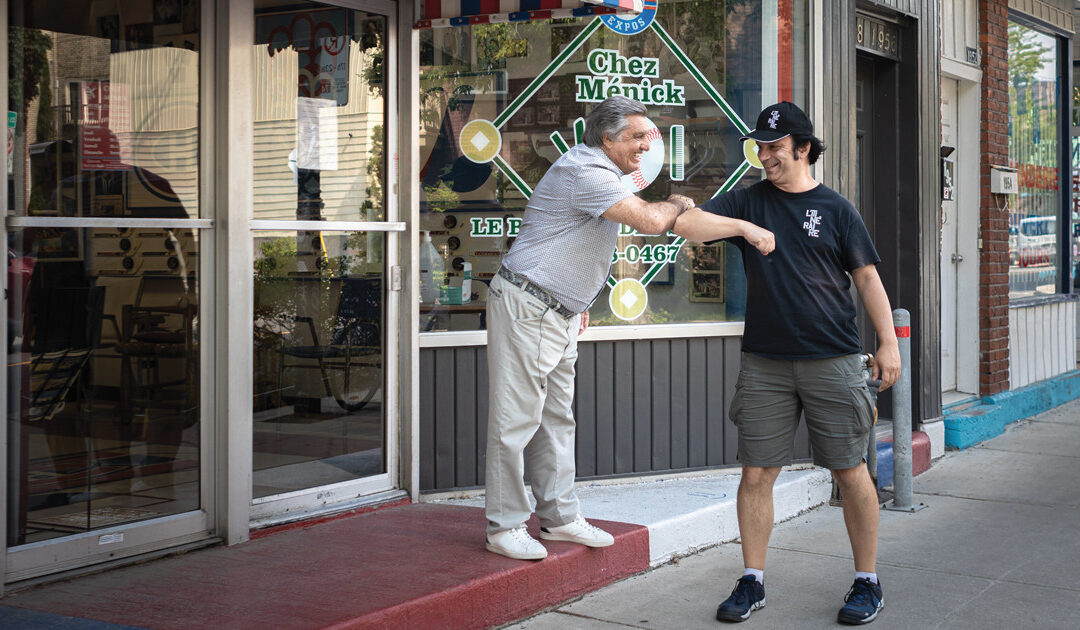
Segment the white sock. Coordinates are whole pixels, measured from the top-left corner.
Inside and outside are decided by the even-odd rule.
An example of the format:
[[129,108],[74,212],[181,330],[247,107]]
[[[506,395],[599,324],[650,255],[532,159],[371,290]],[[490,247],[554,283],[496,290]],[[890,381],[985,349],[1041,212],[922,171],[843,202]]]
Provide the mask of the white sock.
[[749,575],[753,575],[759,584],[763,584],[763,570],[754,569],[750,568],[745,568],[743,576]]
[[878,582],[878,578],[876,573],[856,571],[855,575],[855,579],[864,578],[869,579],[872,583],[877,584]]

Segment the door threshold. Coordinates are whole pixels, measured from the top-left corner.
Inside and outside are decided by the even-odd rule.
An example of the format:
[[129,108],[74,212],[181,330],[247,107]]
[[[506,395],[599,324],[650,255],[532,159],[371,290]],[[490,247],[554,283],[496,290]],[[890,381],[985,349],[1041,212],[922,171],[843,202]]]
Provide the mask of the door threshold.
[[25,579],[3,585],[3,589],[0,593],[5,596],[14,592],[41,585],[103,572],[112,569],[145,562],[221,544],[224,540],[219,537],[210,537],[137,555],[125,557]]
[[280,531],[280,527],[302,522],[306,526],[312,521],[343,516],[354,511],[368,511],[386,503],[407,499],[409,495],[407,491],[400,489],[395,489],[377,493],[330,505],[321,506],[300,511],[283,513],[251,521],[250,526],[251,531],[250,538],[256,538]]
[[975,394],[953,390],[952,390],[942,392],[941,404],[943,409],[976,399],[978,396]]

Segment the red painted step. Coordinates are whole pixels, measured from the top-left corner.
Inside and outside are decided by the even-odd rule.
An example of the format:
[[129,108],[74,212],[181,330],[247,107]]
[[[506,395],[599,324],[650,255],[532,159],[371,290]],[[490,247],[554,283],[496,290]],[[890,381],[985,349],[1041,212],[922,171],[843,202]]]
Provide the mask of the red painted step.
[[[927,433],[915,429],[912,433],[912,475],[916,476],[929,469],[931,464],[931,450],[930,441]],[[893,441],[892,436],[878,439],[878,444],[888,444],[890,449]]]
[[[18,592],[3,599],[4,604],[67,615],[164,630],[172,628],[288,629],[337,628],[484,628],[521,618],[648,568],[648,530],[644,526],[592,520],[615,536],[614,546],[594,550],[576,544],[544,541],[550,556],[542,561],[517,561],[484,550],[484,513],[480,508],[426,504],[415,504],[376,511],[268,536],[236,546],[207,549]],[[529,529],[537,534],[535,517]]]

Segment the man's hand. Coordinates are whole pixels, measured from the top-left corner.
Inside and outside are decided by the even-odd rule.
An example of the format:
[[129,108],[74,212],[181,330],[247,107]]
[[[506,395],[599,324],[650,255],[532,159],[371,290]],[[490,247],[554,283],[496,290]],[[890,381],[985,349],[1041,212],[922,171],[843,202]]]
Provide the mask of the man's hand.
[[749,222],[743,221],[743,238],[765,256],[775,250],[775,238],[773,232]]
[[880,345],[874,358],[874,364],[872,370],[874,381],[880,378],[881,382],[878,392],[884,391],[896,383],[900,375],[901,363],[897,342],[887,343]]
[[682,195],[672,193],[666,200],[680,206],[679,215],[690,209],[695,207],[694,201],[689,197]]
[[879,341],[879,346],[872,372],[875,380],[880,378],[881,382],[878,391],[884,391],[893,385],[899,378],[901,366],[898,344],[888,297],[880,280],[875,264],[868,264],[852,271],[851,275],[867,313],[873,325]]
[[581,313],[580,326],[578,335],[581,335],[587,328],[589,324],[589,311],[587,310]]

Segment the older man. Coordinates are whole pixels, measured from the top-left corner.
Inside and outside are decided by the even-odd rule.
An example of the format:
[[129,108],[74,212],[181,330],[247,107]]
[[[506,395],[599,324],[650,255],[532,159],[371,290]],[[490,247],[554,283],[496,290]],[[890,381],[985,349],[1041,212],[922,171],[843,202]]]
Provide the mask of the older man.
[[[490,388],[486,473],[487,550],[516,559],[544,559],[547,549],[527,533],[525,523],[532,511],[525,485],[526,460],[543,539],[567,541],[600,548],[614,543],[612,536],[583,520],[573,488],[575,476],[573,398],[578,335],[588,326],[588,308],[605,285],[621,222],[647,235],[669,231],[678,216],[694,205],[690,199],[676,194],[663,201],[647,203],[622,187],[621,176],[637,171],[649,146],[650,123],[643,104],[621,96],[614,96],[600,103],[587,117],[584,141],[559,158],[537,185],[527,205],[519,235],[490,286],[487,311]],[[772,234],[742,220],[716,217],[709,233],[744,237],[764,252],[772,249]]]

